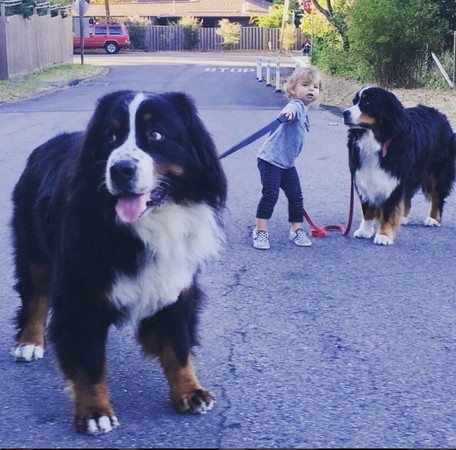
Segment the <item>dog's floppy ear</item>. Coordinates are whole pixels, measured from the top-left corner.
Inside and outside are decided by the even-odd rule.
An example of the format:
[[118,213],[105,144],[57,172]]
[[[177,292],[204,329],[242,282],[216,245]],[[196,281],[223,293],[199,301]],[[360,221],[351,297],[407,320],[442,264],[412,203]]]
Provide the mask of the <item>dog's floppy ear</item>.
[[199,116],[197,109],[192,98],[186,94],[181,92],[168,92],[165,95],[170,102],[175,106],[182,116],[196,153],[197,158],[203,166],[212,166],[214,162],[214,159],[218,161],[215,143]]
[[402,131],[404,123],[404,108],[402,104],[394,94],[388,91],[385,91],[385,98],[386,104],[381,113],[382,115],[382,123],[380,129],[381,141],[384,142],[389,139],[398,135]]
[[195,160],[198,161],[199,168],[209,182],[213,183],[213,189],[217,189],[219,201],[223,204],[226,198],[226,180],[224,172],[220,162],[216,147],[211,135],[200,117],[194,102],[192,98],[186,94],[181,92],[169,92],[164,95],[177,109],[183,118],[187,131]]

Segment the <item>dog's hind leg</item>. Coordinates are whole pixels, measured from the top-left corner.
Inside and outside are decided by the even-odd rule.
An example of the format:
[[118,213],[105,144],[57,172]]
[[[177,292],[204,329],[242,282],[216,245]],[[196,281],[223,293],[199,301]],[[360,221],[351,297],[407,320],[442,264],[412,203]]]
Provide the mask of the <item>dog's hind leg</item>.
[[403,214],[401,218],[401,225],[406,225],[408,224],[409,216],[411,208],[411,198],[407,197],[404,199],[403,206]]
[[47,294],[49,279],[49,268],[47,264],[31,264],[28,271],[27,275],[23,274],[21,280],[17,283],[16,287],[22,299],[22,306],[18,312],[16,322],[19,330],[17,334],[17,343],[12,353],[16,361],[21,362],[28,362],[43,358],[45,345],[45,334],[49,305]]
[[424,189],[425,198],[431,203],[429,214],[424,221],[424,225],[431,227],[440,226],[441,222],[441,215],[443,208],[443,202],[437,189],[437,185],[435,177],[432,173],[427,178],[425,182]]

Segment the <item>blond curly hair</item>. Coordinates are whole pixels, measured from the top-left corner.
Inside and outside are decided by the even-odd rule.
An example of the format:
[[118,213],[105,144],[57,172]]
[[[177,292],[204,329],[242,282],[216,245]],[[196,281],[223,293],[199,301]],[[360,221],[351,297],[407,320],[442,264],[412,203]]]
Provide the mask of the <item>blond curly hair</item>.
[[297,67],[286,81],[284,88],[284,92],[287,99],[291,100],[295,98],[294,93],[293,95],[292,90],[294,92],[297,85],[303,81],[314,82],[318,82],[320,90],[321,92],[323,89],[323,85],[322,78],[320,72],[316,69],[312,67]]

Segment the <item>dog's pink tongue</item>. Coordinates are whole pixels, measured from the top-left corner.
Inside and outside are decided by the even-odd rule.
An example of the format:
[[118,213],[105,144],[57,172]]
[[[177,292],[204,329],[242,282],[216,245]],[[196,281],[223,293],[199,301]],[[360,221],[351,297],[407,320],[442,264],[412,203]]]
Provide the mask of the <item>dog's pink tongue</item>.
[[124,197],[120,197],[116,205],[116,212],[119,217],[123,222],[130,223],[136,222],[141,215],[147,208],[147,203],[150,199],[150,194],[146,193],[141,195],[129,195]]

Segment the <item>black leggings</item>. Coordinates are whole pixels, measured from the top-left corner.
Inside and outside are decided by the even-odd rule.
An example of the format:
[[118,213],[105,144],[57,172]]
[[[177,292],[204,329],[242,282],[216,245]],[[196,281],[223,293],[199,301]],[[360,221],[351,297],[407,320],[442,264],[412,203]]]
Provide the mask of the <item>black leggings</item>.
[[262,196],[259,202],[257,210],[256,218],[269,220],[272,216],[274,208],[278,200],[280,188],[283,190],[288,200],[288,221],[300,223],[303,222],[303,196],[299,176],[295,167],[284,169],[276,166],[258,158],[257,164],[260,174],[262,186]]

